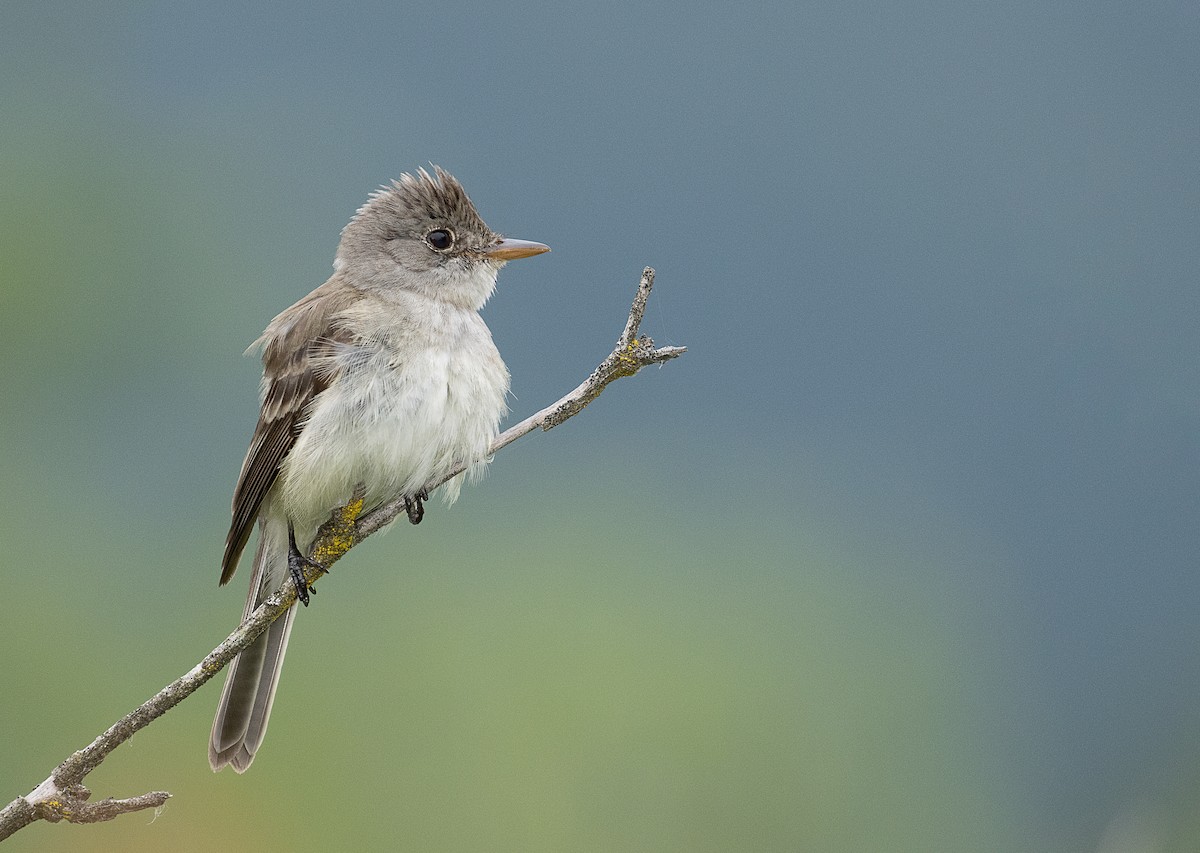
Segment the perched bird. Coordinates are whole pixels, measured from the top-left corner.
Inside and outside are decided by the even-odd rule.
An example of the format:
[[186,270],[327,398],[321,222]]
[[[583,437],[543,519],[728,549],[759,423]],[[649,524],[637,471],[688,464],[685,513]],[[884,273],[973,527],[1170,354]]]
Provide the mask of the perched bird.
[[[506,407],[509,375],[479,311],[494,290],[497,274],[506,261],[550,251],[544,244],[500,237],[483,222],[460,183],[440,168],[403,175],[371,196],[342,231],[331,278],[275,318],[254,345],[263,351],[262,408],[234,493],[220,584],[229,582],[257,519],[260,535],[243,619],[292,575],[300,599],[307,604],[308,589],[303,579],[306,552],[320,525],[359,489],[368,508],[403,497],[412,523],[420,521],[428,488],[460,463],[469,463],[468,475],[480,473]],[[209,760],[214,771],[230,764],[239,774],[250,766],[265,734],[297,608],[292,607],[232,662],[210,736]],[[448,503],[457,498],[462,476],[443,486]]]

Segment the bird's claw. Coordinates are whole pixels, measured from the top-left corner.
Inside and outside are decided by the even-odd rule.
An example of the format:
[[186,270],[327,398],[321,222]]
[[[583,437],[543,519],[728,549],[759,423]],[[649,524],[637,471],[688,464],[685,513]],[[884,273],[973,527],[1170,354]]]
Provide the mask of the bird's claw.
[[309,593],[316,594],[315,586],[310,585],[307,581],[305,575],[305,568],[316,568],[327,574],[329,568],[301,554],[296,544],[293,526],[289,522],[289,541],[288,564],[289,573],[295,587],[297,598],[306,608],[309,604]]
[[426,489],[422,489],[413,496],[404,496],[405,507],[410,523],[414,525],[419,524],[423,518],[424,512],[423,502],[428,500],[428,493]]

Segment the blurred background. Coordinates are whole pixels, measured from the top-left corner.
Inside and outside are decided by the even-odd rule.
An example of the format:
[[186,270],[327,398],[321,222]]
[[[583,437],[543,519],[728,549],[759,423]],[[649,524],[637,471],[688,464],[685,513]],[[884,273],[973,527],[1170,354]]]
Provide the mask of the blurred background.
[[553,245],[553,254],[509,265],[485,316],[513,373],[513,418],[533,412],[581,382],[616,339],[644,264],[659,272],[643,331],[689,354],[612,387],[577,419],[504,450],[481,486],[353,552],[299,619],[267,742],[248,775],[211,774],[205,753],[217,682],[137,736],[87,780],[98,797],[169,789],[167,808],[94,827],[36,824],[12,839],[13,850],[854,851],[1193,851],[1200,848],[1199,574],[1200,348],[1200,8],[1194,3],[964,3],[562,4],[520,1],[503,5],[294,4],[8,3],[0,14],[0,360],[0,543],[5,559],[0,645],[0,801],[29,792],[64,757],[197,661],[238,623],[247,577],[216,587],[230,494],[256,417],[259,364],[241,353],[274,315],[328,277],[339,230],[378,184],[433,161],[459,176],[494,229]]

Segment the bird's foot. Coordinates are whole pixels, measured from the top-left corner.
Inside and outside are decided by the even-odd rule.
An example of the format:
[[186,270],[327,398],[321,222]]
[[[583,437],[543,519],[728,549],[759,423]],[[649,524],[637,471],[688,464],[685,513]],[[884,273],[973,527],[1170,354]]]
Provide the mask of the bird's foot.
[[310,585],[307,581],[305,575],[305,568],[316,568],[325,573],[329,571],[327,567],[301,554],[296,544],[293,526],[290,522],[288,527],[289,539],[288,566],[291,578],[296,589],[297,599],[305,606],[309,606],[309,593],[316,594],[315,586]]
[[426,489],[422,489],[413,496],[405,496],[404,501],[406,510],[410,523],[414,525],[419,524],[423,518],[424,512],[423,502],[428,500],[428,493]]

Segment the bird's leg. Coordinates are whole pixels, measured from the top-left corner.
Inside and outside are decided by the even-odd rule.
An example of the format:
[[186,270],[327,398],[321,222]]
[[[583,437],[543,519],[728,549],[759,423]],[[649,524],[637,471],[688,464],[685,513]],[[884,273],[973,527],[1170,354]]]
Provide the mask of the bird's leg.
[[413,496],[404,495],[404,501],[406,510],[410,523],[414,525],[419,524],[423,518],[424,510],[423,502],[428,500],[428,490],[423,488]]
[[289,542],[288,563],[289,571],[296,590],[298,600],[307,607],[309,603],[309,592],[316,593],[315,586],[310,586],[305,579],[305,568],[316,568],[327,573],[328,569],[321,564],[312,560],[301,554],[296,544],[293,524],[289,520],[288,527]]

